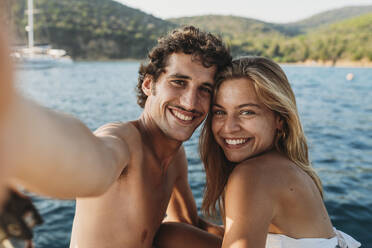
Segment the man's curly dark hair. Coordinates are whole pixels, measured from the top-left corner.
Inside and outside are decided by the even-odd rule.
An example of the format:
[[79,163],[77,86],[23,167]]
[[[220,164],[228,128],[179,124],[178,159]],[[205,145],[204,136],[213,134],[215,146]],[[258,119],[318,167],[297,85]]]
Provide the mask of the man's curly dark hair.
[[204,32],[193,26],[185,26],[185,27],[171,31],[168,35],[159,39],[157,45],[148,53],[148,61],[140,65],[138,83],[136,88],[137,94],[137,103],[143,108],[145,104],[147,97],[142,90],[142,84],[146,76],[150,75],[153,79],[156,82],[161,73],[164,72],[169,56],[174,53],[183,53],[192,55],[195,59],[200,61],[204,67],[208,68],[212,66],[216,66],[218,71],[230,64],[232,59],[228,48],[224,44],[221,39],[210,33]]

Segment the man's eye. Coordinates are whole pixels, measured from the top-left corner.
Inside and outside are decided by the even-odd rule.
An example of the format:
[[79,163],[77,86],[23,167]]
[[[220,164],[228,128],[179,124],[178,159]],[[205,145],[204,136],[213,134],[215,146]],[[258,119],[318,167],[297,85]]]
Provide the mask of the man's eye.
[[212,94],[212,90],[211,89],[206,87],[202,87],[201,90],[202,91],[209,94]]
[[179,86],[185,86],[186,82],[185,84],[185,81],[181,80],[173,80],[171,81],[174,85]]

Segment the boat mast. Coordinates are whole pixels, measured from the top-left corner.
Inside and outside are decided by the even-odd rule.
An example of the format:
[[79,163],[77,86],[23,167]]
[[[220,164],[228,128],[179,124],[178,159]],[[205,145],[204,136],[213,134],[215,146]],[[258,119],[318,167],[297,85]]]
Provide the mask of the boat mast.
[[33,0],[28,0],[28,35],[28,45],[29,49],[33,49],[34,45],[34,30],[33,13]]

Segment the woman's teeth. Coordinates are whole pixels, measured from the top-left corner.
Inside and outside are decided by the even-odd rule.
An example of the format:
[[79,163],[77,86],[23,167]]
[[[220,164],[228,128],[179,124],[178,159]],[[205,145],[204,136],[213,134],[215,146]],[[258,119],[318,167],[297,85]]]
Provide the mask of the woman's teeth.
[[249,140],[247,139],[225,139],[225,142],[230,145],[236,145],[245,143]]

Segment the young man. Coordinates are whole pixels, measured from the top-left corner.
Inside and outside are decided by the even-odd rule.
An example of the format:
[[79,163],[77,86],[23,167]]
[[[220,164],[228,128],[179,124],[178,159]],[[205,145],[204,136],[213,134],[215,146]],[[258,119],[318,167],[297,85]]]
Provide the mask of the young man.
[[[91,133],[89,129],[75,118],[54,112],[19,97],[14,100],[3,123],[2,144],[2,151],[8,158],[6,164],[13,166],[13,182],[21,183],[30,190],[51,196],[62,198],[77,198],[76,211],[73,227],[70,247],[77,248],[105,247],[116,248],[123,247],[144,248],[151,247],[155,233],[166,215],[166,220],[189,223],[216,234],[221,234],[220,228],[205,222],[197,216],[196,206],[187,179],[187,162],[182,142],[188,139],[203,120],[208,112],[216,71],[230,63],[231,58],[227,50],[219,39],[210,34],[204,33],[193,27],[187,27],[174,31],[160,40],[150,53],[148,64],[141,66],[138,87],[138,102],[144,109],[139,119],[128,123],[110,123]],[[220,241],[213,239],[217,246]],[[20,151],[23,156],[16,156]]]

